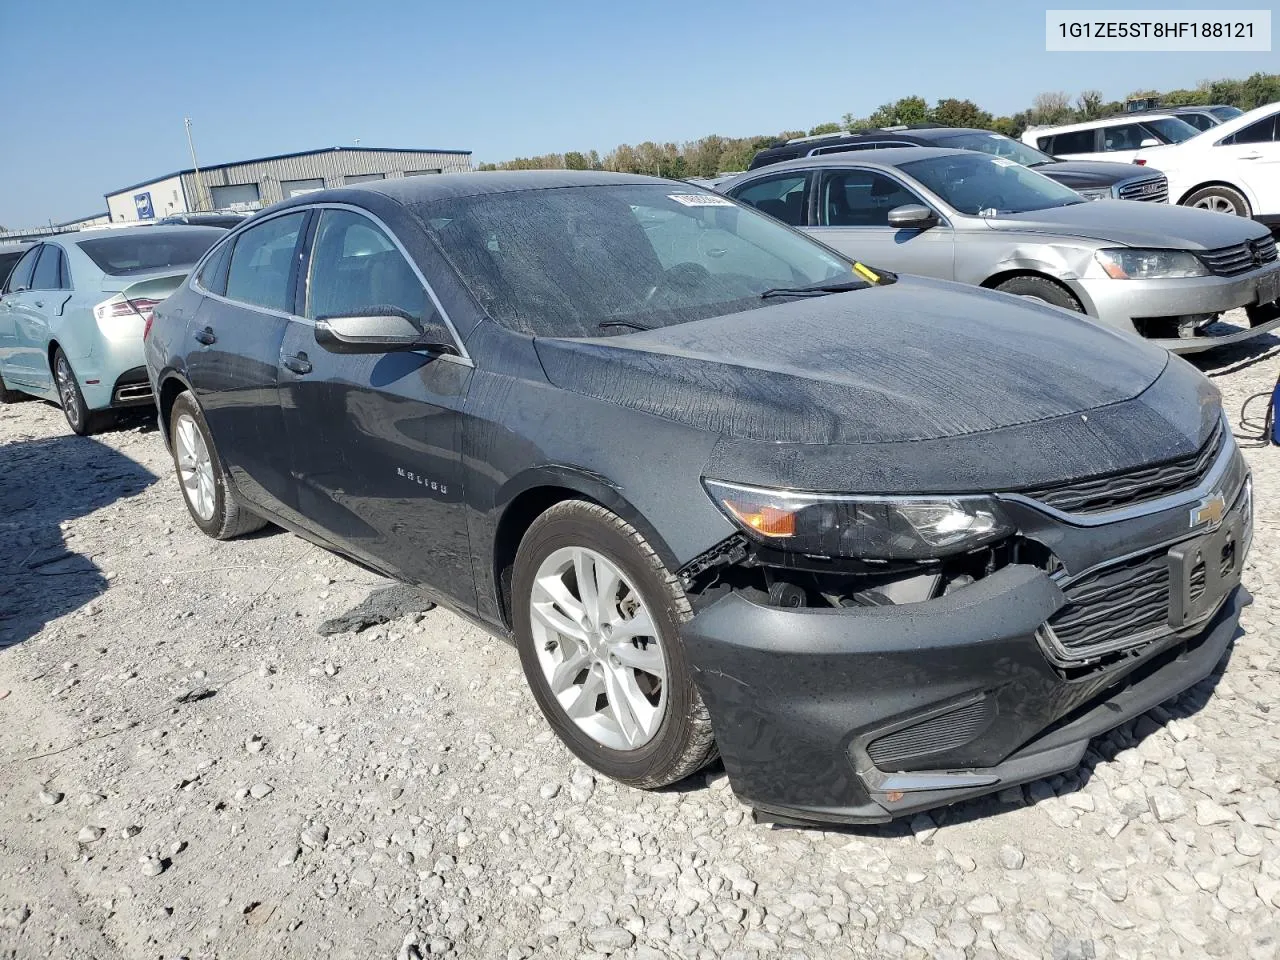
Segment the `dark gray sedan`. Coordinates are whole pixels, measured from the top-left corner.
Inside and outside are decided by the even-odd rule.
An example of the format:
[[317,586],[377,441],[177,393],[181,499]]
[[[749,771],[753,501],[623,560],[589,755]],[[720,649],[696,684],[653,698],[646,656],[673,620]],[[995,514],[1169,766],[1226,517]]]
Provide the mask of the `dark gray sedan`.
[[[1280,295],[1280,269],[1275,242],[1267,228],[1255,222],[1175,206],[1106,199],[1088,202],[1072,190],[1006,158],[959,150],[923,147],[876,150],[809,158],[770,166],[717,185],[718,190],[808,232],[841,252],[891,269],[997,289],[1085,313],[1116,329],[1155,341],[1174,352],[1185,353],[1249,339],[1280,326],[1275,303]],[[1251,325],[1239,329],[1215,322],[1223,312],[1246,306]]]
[[273,522],[387,575],[418,584],[465,617],[516,644],[534,698],[565,745],[591,767],[634,787],[655,788],[692,774],[720,753],[737,795],[769,817],[852,822],[881,821],[1075,767],[1091,739],[1208,676],[1236,632],[1252,521],[1250,478],[1210,381],[1175,356],[1048,306],[942,281],[902,277],[854,262],[746,206],[686,183],[602,173],[528,172],[415,177],[294,197],[248,221],[210,251],[183,287],[156,309],[145,352],[177,478],[195,527],[225,539]]

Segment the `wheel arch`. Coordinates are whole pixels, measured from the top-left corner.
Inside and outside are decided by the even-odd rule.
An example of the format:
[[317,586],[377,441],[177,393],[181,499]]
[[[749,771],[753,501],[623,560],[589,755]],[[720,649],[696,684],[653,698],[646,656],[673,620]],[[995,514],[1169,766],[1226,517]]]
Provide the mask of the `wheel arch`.
[[159,379],[159,391],[156,397],[157,421],[161,434],[167,447],[171,440],[168,427],[173,405],[179,395],[185,391],[193,391],[190,384],[176,372],[170,371],[161,375]]
[[534,468],[511,479],[500,489],[494,512],[491,577],[502,625],[511,630],[511,582],[515,558],[522,538],[537,517],[556,504],[570,499],[580,499],[605,507],[635,527],[643,536],[668,569],[674,571],[678,564],[668,545],[652,525],[607,478],[583,468],[556,465]]
[[1254,196],[1250,190],[1241,184],[1232,182],[1222,179],[1213,179],[1200,182],[1182,192],[1176,205],[1184,205],[1190,196],[1200,190],[1213,187],[1220,187],[1230,189],[1244,196],[1250,207],[1250,213],[1256,210],[1258,205]]
[[994,290],[1009,280],[1024,277],[1045,280],[1064,291],[1081,305],[1083,311],[1088,315],[1096,315],[1092,304],[1076,290],[1060,279],[1047,272],[1026,267],[1018,267],[1003,270],[991,275],[982,281],[979,285],[984,288]]

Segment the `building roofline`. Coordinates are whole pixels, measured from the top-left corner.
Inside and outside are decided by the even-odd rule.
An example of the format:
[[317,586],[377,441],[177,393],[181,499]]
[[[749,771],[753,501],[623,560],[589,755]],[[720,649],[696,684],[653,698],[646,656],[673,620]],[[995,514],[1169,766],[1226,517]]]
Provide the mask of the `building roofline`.
[[[434,148],[398,148],[351,146],[335,146],[266,156],[199,167],[201,173],[258,163],[262,163],[305,156],[339,152],[357,152],[427,154],[457,154],[469,156],[474,152],[470,150]],[[196,172],[195,168],[186,168],[142,181],[104,194],[104,198],[113,196],[178,176],[192,175]]]

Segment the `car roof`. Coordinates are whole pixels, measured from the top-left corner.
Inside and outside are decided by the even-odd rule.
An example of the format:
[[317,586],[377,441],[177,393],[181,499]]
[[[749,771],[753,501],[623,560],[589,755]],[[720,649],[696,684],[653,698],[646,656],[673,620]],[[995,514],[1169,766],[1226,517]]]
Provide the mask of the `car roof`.
[[[1048,135],[1079,130],[1113,126],[1133,122],[1134,114],[1122,115],[1064,125],[1030,127],[1025,132],[1040,135]],[[1141,119],[1149,120],[1158,119],[1176,119],[1176,117],[1163,108],[1149,112],[1141,112]]]
[[321,202],[352,202],[359,204],[370,194],[377,194],[403,205],[521,191],[575,187],[637,184],[690,185],[685,182],[655,177],[599,171],[543,170],[495,171],[425,175],[367,182],[298,195],[268,208],[273,212],[292,206],[304,206]]
[[59,240],[77,244],[83,241],[106,237],[125,236],[137,233],[144,233],[148,236],[161,236],[170,234],[190,236],[193,230],[201,229],[225,231],[222,227],[199,225],[171,224],[167,225],[157,224],[147,226],[83,230],[49,237],[45,240]]
[[892,147],[869,150],[835,153],[803,157],[757,168],[749,172],[750,178],[792,169],[807,169],[815,167],[837,167],[853,165],[863,166],[896,167],[912,161],[946,156],[984,156],[973,151],[946,147],[911,146],[907,147]]

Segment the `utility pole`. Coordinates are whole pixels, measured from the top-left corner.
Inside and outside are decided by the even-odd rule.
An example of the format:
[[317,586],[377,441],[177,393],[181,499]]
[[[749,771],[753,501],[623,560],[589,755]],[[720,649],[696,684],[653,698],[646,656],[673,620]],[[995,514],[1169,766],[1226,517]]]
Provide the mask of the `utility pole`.
[[[192,121],[190,117],[184,117],[184,123],[192,160],[194,174],[197,186],[196,211],[200,210],[204,202],[207,191],[199,168],[191,132]],[[212,203],[210,199],[210,209],[212,209]]]

